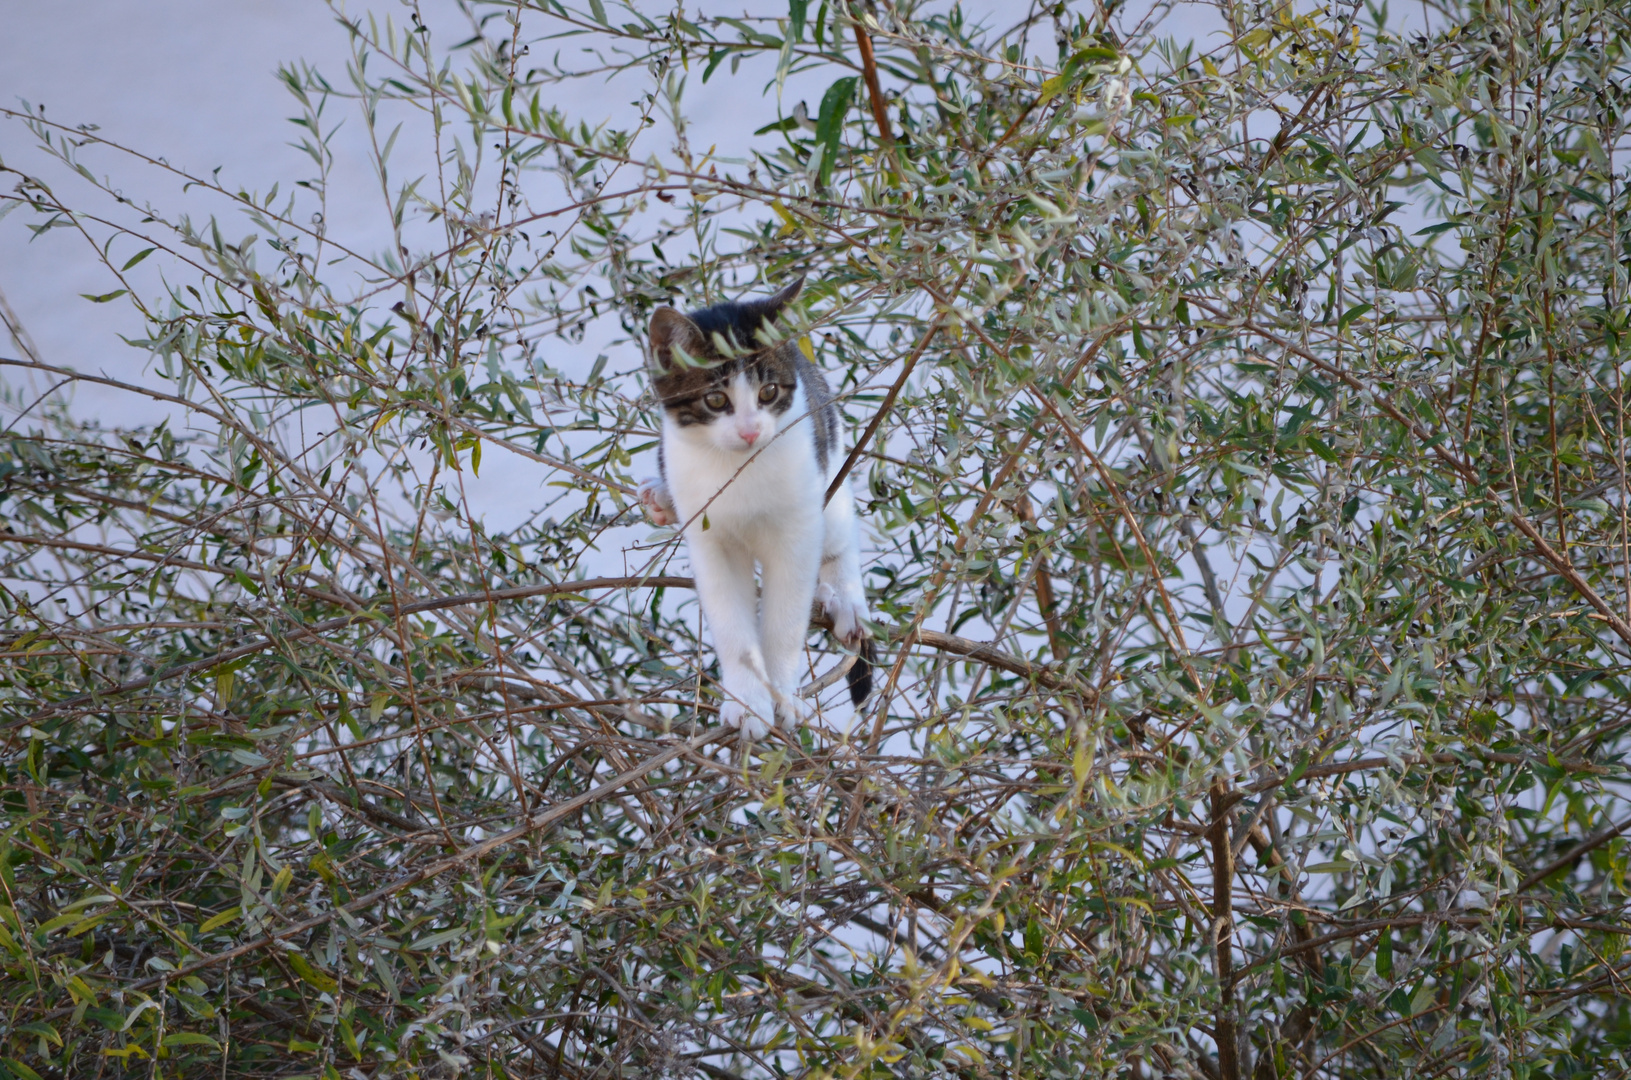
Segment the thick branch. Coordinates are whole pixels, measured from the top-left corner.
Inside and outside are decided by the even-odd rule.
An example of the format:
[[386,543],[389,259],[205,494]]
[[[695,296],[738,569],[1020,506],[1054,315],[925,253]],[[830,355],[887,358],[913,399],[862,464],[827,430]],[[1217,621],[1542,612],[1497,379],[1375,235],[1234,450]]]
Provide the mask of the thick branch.
[[1220,778],[1213,783],[1210,793],[1212,816],[1210,835],[1213,857],[1213,932],[1215,936],[1216,970],[1220,997],[1215,1023],[1215,1036],[1221,1080],[1239,1080],[1238,1042],[1234,1005],[1232,884],[1234,873],[1234,861],[1229,822],[1230,808],[1234,801],[1225,782]]
[[1521,893],[1529,889],[1554,873],[1575,863],[1578,859],[1620,835],[1631,828],[1631,817],[1620,823],[1604,829],[1588,837],[1570,849],[1563,855],[1533,872],[1518,885],[1516,892]]

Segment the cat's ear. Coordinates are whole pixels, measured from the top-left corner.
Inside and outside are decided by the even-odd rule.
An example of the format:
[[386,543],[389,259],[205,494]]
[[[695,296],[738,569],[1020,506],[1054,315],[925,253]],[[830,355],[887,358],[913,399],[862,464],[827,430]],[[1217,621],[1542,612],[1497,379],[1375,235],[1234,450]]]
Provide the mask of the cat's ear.
[[676,353],[682,353],[693,360],[700,360],[704,354],[705,340],[701,330],[693,321],[672,307],[660,307],[653,313],[648,332],[650,356],[660,370],[672,370],[679,362]]
[[788,306],[800,295],[806,276],[800,276],[771,296],[757,302],[753,305],[767,322],[775,321]]

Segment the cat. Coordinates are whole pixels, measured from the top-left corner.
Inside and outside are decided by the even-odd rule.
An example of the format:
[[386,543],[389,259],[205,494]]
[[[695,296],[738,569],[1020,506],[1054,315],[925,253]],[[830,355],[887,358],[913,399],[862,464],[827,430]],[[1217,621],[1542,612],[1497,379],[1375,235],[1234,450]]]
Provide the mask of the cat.
[[727,302],[683,315],[671,306],[657,309],[649,320],[649,362],[654,393],[663,408],[658,477],[641,484],[640,497],[650,521],[681,527],[689,550],[701,606],[718,656],[722,677],[721,720],[751,740],[764,736],[772,722],[787,731],[808,714],[795,692],[813,601],[831,618],[835,637],[859,654],[846,675],[852,703],[860,706],[870,693],[873,652],[859,558],[859,537],[853,496],[846,482],[824,506],[825,493],[840,464],[838,411],[823,374],[777,326],[777,319],[802,290],[802,276],[770,297],[746,302]]

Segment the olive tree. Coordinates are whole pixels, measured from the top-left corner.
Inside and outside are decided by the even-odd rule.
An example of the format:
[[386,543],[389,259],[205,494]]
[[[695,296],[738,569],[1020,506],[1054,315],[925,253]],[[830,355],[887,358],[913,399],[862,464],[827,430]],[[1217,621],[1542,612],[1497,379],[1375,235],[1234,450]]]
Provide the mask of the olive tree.
[[[53,366],[10,313],[0,477],[4,808],[0,808],[0,1068],[12,1076],[1118,1077],[1625,1076],[1626,956],[1631,526],[1626,499],[1628,15],[1605,0],[1426,0],[1419,8],[1265,3],[1128,11],[1117,0],[1001,6],[982,16],[941,0],[799,0],[739,18],[723,2],[467,0],[335,13],[354,54],[346,72],[285,69],[310,169],[251,192],[31,109],[7,110],[5,225],[83,242],[146,328],[126,378]],[[763,291],[801,274],[809,284],[784,329],[825,369],[842,402],[880,652],[876,696],[852,717],[841,700],[844,654],[811,625],[809,726],[744,747],[717,723],[715,671],[677,533],[644,524],[635,495],[661,426],[640,351],[649,313]],[[339,122],[371,157],[379,216],[366,248],[329,227]],[[70,388],[144,401],[152,423],[119,425],[67,402]],[[741,148],[693,142],[696,103],[727,110]],[[133,173],[174,180],[177,206],[137,205],[119,192]],[[481,471],[507,476],[501,516]]]

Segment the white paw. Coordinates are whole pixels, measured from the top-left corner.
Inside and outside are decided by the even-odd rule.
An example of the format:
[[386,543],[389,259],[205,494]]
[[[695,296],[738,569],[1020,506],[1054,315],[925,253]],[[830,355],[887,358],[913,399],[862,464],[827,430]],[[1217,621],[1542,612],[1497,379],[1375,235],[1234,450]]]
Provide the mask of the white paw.
[[815,603],[822,611],[830,616],[835,606],[838,602],[838,595],[835,589],[827,582],[823,581],[818,583],[814,599]]
[[663,480],[659,478],[650,478],[641,483],[638,489],[639,498],[651,523],[658,526],[672,525],[677,523],[679,519],[670,495]]
[[773,692],[775,699],[774,713],[777,727],[785,732],[795,732],[800,729],[812,714],[812,708],[793,693],[778,690]]
[[827,584],[818,586],[817,596],[822,608],[832,621],[834,636],[850,649],[854,649],[867,634],[865,623],[868,614],[864,602],[845,599]]
[[754,742],[763,738],[769,732],[769,724],[739,701],[727,700],[721,704],[719,712],[720,719],[725,726],[738,730],[744,742]]

